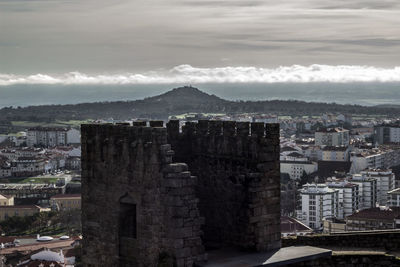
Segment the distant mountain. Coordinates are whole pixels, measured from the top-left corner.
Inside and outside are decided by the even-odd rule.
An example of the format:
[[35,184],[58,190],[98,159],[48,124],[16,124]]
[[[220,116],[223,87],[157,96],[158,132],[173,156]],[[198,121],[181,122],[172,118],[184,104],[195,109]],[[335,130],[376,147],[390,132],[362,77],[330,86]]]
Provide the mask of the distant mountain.
[[382,108],[400,108],[400,105],[396,104],[379,104],[381,105],[376,105],[373,107]]
[[58,120],[112,118],[117,119],[145,118],[162,119],[167,119],[169,116],[192,112],[201,113],[226,113],[230,114],[239,113],[252,113],[256,112],[283,115],[301,116],[306,115],[319,115],[326,113],[363,114],[394,116],[400,116],[400,107],[395,106],[385,107],[370,107],[355,105],[343,105],[332,103],[319,103],[311,102],[274,100],[268,101],[230,101],[222,99],[214,95],[210,95],[190,86],[176,88],[161,95],[146,98],[142,100],[88,103],[64,105],[53,105],[33,106],[22,108],[16,108],[8,107],[0,110],[0,121],[5,125],[11,121],[41,121],[50,122]]

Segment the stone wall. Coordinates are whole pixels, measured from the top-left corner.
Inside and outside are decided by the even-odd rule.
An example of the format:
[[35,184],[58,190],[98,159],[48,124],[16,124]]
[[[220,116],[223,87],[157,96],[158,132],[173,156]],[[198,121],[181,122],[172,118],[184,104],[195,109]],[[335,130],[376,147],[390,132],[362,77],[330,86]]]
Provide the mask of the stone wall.
[[175,152],[175,160],[187,163],[192,173],[198,177],[198,182],[196,188],[197,195],[200,201],[199,206],[201,215],[205,217],[204,234],[203,240],[206,247],[220,247],[226,245],[233,245],[245,249],[262,251],[280,247],[280,193],[279,154],[279,124],[271,124],[225,121],[215,121],[201,120],[197,123],[187,122],[180,132],[179,121],[171,121],[167,123],[168,141]]
[[174,262],[178,266],[191,266],[194,261],[204,259],[204,249],[202,245],[200,228],[204,221],[199,215],[197,206],[198,200],[193,192],[197,177],[192,177],[185,163],[172,163],[173,152],[167,142],[166,128],[135,127],[120,125],[82,125],[82,164],[83,176],[82,187],[83,259],[85,266],[155,266],[164,264],[171,267]]
[[344,234],[329,235],[307,236],[299,236],[296,238],[286,238],[282,239],[282,245],[283,247],[299,245],[306,245],[320,247],[347,247],[370,248],[383,249],[389,251],[400,251],[400,231],[395,231],[391,232],[364,232]]
[[135,122],[132,126],[125,124],[82,125],[82,191],[83,261],[85,266],[192,266],[194,262],[206,259],[204,247],[234,246],[255,251],[263,251],[280,247],[279,124],[209,121],[200,121],[196,123],[188,123],[180,130],[179,121],[170,121],[165,129],[162,121],[151,121],[148,128],[146,122]]

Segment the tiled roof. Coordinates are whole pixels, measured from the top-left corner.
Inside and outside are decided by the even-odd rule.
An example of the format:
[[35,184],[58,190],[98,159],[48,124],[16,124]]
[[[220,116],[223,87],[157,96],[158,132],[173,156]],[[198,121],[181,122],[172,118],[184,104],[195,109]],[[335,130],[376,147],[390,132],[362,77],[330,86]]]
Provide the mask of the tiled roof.
[[285,216],[281,216],[281,232],[284,233],[292,232],[299,231],[297,232],[306,231],[312,231],[312,229],[300,222],[293,218]]
[[367,209],[359,211],[349,216],[347,216],[347,219],[354,220],[360,220],[364,219],[375,220],[393,220],[398,217],[400,216],[400,207],[391,207],[390,209],[372,208]]

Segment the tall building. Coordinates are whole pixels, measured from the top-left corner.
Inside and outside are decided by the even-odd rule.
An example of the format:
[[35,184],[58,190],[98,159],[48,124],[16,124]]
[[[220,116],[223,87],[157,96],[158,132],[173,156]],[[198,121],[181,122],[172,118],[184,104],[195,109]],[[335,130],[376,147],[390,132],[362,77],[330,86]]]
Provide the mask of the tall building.
[[170,262],[170,266],[192,266],[194,262],[205,260],[205,248],[235,247],[246,250],[265,251],[280,248],[280,183],[279,160],[279,124],[273,124],[204,120],[197,123],[187,122],[180,131],[179,121],[169,121],[165,129],[162,122],[153,121],[148,128],[145,122],[134,122],[134,126],[126,125],[82,125],[82,212],[83,244],[83,265],[88,266],[159,266],[160,260]]
[[63,146],[69,144],[75,144],[80,143],[80,134],[79,130],[75,129],[71,129],[59,127],[50,128],[48,127],[37,127],[28,129],[27,134],[27,146],[31,147],[36,146],[52,147],[59,146]]
[[374,132],[375,142],[379,144],[381,144],[400,143],[400,123],[398,122],[396,123],[379,125],[374,127]]
[[393,207],[391,206],[400,207],[400,188],[397,188],[393,190],[388,192],[388,206]]
[[342,128],[326,128],[328,129],[319,130],[315,132],[315,145],[319,145],[320,146],[324,145],[329,146],[348,146],[350,141],[349,132],[350,131]]
[[301,202],[301,210],[298,215],[299,219],[305,224],[314,229],[322,229],[323,225],[323,220],[330,218],[336,218],[339,213],[339,190],[330,188],[325,184],[306,184],[299,190]]
[[377,180],[377,202],[381,205],[387,205],[389,200],[388,197],[388,192],[393,190],[395,187],[395,176],[393,172],[389,169],[390,170],[378,169],[369,169],[364,171],[360,172],[361,175],[368,178],[373,178]]
[[326,183],[329,188],[333,189],[337,189],[339,192],[339,205],[337,217],[339,219],[343,219],[347,216],[352,214],[359,209],[360,196],[359,191],[359,184],[351,183],[347,181],[331,181]]
[[352,176],[352,178],[348,181],[359,186],[359,193],[360,197],[359,210],[363,209],[372,208],[376,206],[377,200],[377,179],[375,178],[364,176],[360,174],[356,174]]

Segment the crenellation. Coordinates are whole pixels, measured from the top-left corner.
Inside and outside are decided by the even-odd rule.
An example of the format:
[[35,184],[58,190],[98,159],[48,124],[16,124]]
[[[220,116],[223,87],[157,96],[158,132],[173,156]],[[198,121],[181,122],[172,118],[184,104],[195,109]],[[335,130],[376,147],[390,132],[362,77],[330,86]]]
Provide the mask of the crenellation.
[[266,136],[265,131],[265,124],[261,122],[252,122],[251,125],[251,135],[259,138],[264,137]]
[[220,136],[222,134],[223,130],[223,122],[221,121],[209,121],[209,131],[210,135],[216,136]]
[[149,123],[150,127],[164,127],[164,121],[150,121]]
[[236,122],[234,121],[223,121],[223,135],[226,137],[232,137],[236,135]]
[[243,137],[249,136],[250,132],[250,123],[248,122],[238,122],[236,123],[237,131],[237,135]]
[[147,121],[133,121],[132,124],[132,126],[145,127],[147,126]]
[[[87,257],[84,263],[96,265],[99,257],[97,250],[108,256],[102,264],[109,266],[156,266],[161,259],[173,262],[177,267],[192,266],[194,262],[206,259],[205,247],[215,248],[229,246],[259,251],[274,249],[280,247],[279,166],[279,126],[245,122],[201,120],[197,123],[193,122],[185,122],[180,133],[180,121],[172,120],[165,125],[160,121],[150,121],[148,128],[146,122],[135,122],[131,125],[82,125],[83,210],[84,252]],[[124,221],[119,220],[121,216],[132,216],[136,215],[134,228],[122,233]],[[125,213],[132,209],[135,213]],[[106,238],[111,235],[116,238]]]
[[209,120],[199,120],[197,124],[196,133],[199,135],[207,135],[209,132]]

